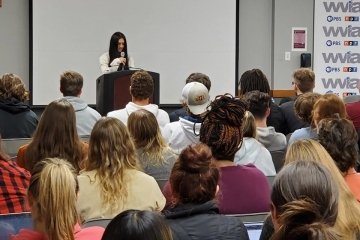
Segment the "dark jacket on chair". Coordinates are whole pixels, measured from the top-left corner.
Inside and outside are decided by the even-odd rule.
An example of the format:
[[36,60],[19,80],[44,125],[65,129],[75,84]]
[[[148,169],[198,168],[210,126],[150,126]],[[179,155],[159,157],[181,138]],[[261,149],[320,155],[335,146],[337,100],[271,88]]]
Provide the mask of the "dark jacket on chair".
[[240,219],[235,217],[227,216],[219,214],[219,210],[215,202],[216,201],[210,201],[203,204],[197,205],[191,204],[181,205],[168,210],[164,213],[173,232],[173,236],[174,240],[201,239],[213,240],[218,239],[230,239],[249,240],[248,234],[246,228]]

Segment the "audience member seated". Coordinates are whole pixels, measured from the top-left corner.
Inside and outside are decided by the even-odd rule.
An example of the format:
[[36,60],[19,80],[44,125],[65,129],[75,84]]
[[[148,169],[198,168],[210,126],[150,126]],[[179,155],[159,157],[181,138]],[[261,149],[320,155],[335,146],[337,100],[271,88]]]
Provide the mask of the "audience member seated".
[[337,240],[344,239],[340,235],[333,227],[336,221],[338,213],[338,189],[334,181],[326,168],[316,162],[306,161],[296,161],[285,166],[275,179],[271,196],[271,213],[274,226],[275,232],[271,239],[312,240],[328,239]]
[[[210,92],[211,84],[211,82],[208,76],[202,73],[191,73],[186,80],[186,84],[193,82],[198,82],[203,84],[208,90],[208,92]],[[183,107],[174,111],[169,114],[170,122],[172,122],[179,121],[181,116],[183,119],[183,117],[188,116],[188,111],[186,105],[185,99],[182,98],[181,101],[181,105],[182,103]]]
[[85,221],[98,218],[113,218],[121,212],[128,209],[151,210],[161,211],[165,204],[165,199],[157,183],[154,178],[138,170],[138,161],[136,155],[134,144],[126,127],[120,120],[109,117],[103,117],[95,125],[90,136],[88,158],[85,162],[85,168],[78,177],[80,189],[78,203],[78,208],[81,219]]
[[60,89],[65,99],[69,101],[72,105],[75,111],[76,117],[76,124],[79,137],[80,136],[86,136],[90,135],[92,129],[96,122],[101,116],[97,111],[88,106],[86,102],[79,97],[82,93],[83,79],[82,75],[74,71],[65,71],[60,77]]
[[[287,152],[285,162],[286,165],[299,160],[310,161],[321,163],[329,172],[339,189],[338,214],[334,228],[345,237],[343,238],[351,240],[357,239],[358,233],[360,233],[360,220],[358,216],[360,215],[360,206],[352,194],[344,179],[332,158],[322,145],[316,141],[309,139],[297,140],[289,146]],[[271,221],[265,221],[260,240],[269,240],[274,230]]]
[[76,204],[79,187],[75,171],[68,161],[56,158],[48,158],[37,163],[33,169],[28,192],[28,197],[31,208],[33,223],[33,229],[23,229],[16,235],[11,238],[13,240],[36,240],[43,239],[62,240],[66,239],[87,240],[100,240],[104,231],[102,227],[91,227],[82,229],[78,223],[78,214],[76,210]]
[[319,141],[329,153],[331,155],[339,169],[342,173],[350,189],[353,193],[357,200],[360,201],[360,174],[355,171],[355,166],[358,162],[359,155],[357,142],[358,138],[357,133],[351,121],[346,119],[332,118],[334,119],[329,118],[321,120],[318,126]]
[[246,111],[244,118],[243,129],[243,141],[240,149],[236,152],[234,160],[235,163],[241,165],[253,164],[267,176],[275,176],[276,172],[272,158],[270,153],[261,143],[257,141],[256,127],[255,120],[250,111]]
[[165,220],[163,216],[158,213],[150,211],[128,210],[121,213],[114,218],[109,224],[106,229],[102,238],[102,240],[113,240],[117,239],[126,240],[173,240],[171,230],[168,224]]
[[168,143],[170,147],[176,151],[176,153],[179,153],[190,144],[194,144],[199,143],[199,134],[201,126],[202,118],[207,112],[207,107],[210,103],[210,98],[208,90],[203,84],[196,82],[192,82],[185,85],[182,92],[182,96],[184,100],[188,112],[188,116],[180,117],[180,121],[173,122],[166,124],[162,131],[164,137]]
[[[355,128],[358,130],[360,129],[360,95],[353,95],[345,97],[344,96],[343,100],[345,104],[347,113],[349,117],[349,118],[353,123]],[[360,81],[358,81],[357,86],[357,88],[360,94]]]
[[50,157],[57,157],[65,159],[70,162],[78,172],[82,167],[83,161],[87,156],[88,145],[80,141],[80,139],[77,133],[75,112],[71,104],[66,99],[60,99],[52,102],[46,107],[42,115],[33,137],[30,143],[21,147],[18,152],[17,159],[18,165],[30,171],[37,161]]
[[234,239],[247,240],[249,239],[246,228],[239,218],[222,215],[219,214],[219,210],[217,205],[216,196],[219,187],[218,185],[220,174],[212,156],[211,151],[205,144],[200,144],[189,146],[183,150],[173,168],[170,179],[170,183],[172,191],[172,207],[164,212],[173,232],[174,239]]
[[29,105],[25,103],[29,98],[29,94],[26,90],[23,82],[18,75],[11,74],[5,74],[0,77],[0,133],[3,139],[12,138],[30,138],[35,130],[38,123],[38,119],[36,114],[32,111],[30,109]]
[[244,98],[248,104],[249,110],[253,115],[255,119],[257,130],[258,141],[264,145],[269,151],[276,151],[285,149],[287,145],[286,138],[284,134],[276,132],[273,126],[267,126],[267,119],[270,113],[270,103],[271,99],[269,95],[265,93],[257,91],[247,92],[244,96]]
[[313,71],[309,68],[301,68],[294,71],[293,76],[293,81],[292,83],[297,97],[281,105],[279,105],[284,115],[285,121],[285,128],[283,133],[286,135],[293,132],[298,129],[304,128],[310,126],[308,122],[304,122],[303,119],[299,118],[297,114],[295,114],[294,108],[294,104],[296,99],[303,94],[308,93],[312,93],[315,86],[315,75]]
[[345,104],[344,103],[340,97],[334,94],[325,94],[319,97],[319,98],[315,103],[313,109],[312,116],[312,120],[315,127],[317,127],[319,122],[323,119],[327,118],[331,118],[335,116],[336,115],[341,118],[348,118],[348,116],[346,112]]
[[30,178],[30,173],[26,170],[20,167],[13,161],[10,158],[4,151],[2,148],[1,135],[0,138],[0,214],[17,213],[21,212],[30,211],[26,199],[26,191],[28,187]]
[[159,126],[155,117],[152,113],[144,109],[140,109],[130,114],[127,126],[135,145],[137,156],[145,173],[155,178],[155,180],[168,180],[170,175],[171,170],[177,157],[171,148],[166,143],[161,134]]
[[220,189],[219,194],[219,208],[221,213],[228,214],[253,213],[260,212],[265,212],[269,211],[270,193],[270,187],[267,179],[265,175],[253,165],[242,166],[234,164],[234,158],[235,154],[239,149],[241,145],[243,132],[242,130],[243,120],[247,105],[242,99],[235,98],[228,94],[222,96],[218,96],[210,105],[210,109],[203,122],[200,131],[200,141],[208,145],[212,151],[214,157],[221,173],[219,184]]
[[287,145],[289,145],[295,141],[297,140],[304,139],[317,139],[317,134],[316,129],[313,123],[312,122],[312,113],[315,102],[319,99],[321,95],[317,93],[313,93],[309,92],[311,93],[305,93],[298,96],[294,104],[295,109],[295,113],[303,122],[307,123],[308,126],[294,131],[291,135]]
[[113,111],[108,113],[107,116],[116,118],[122,121],[126,126],[129,115],[133,112],[140,109],[144,109],[149,111],[153,113],[157,120],[161,128],[165,126],[166,124],[170,122],[169,115],[165,111],[161,109],[155,104],[150,104],[150,98],[153,94],[154,88],[154,83],[152,78],[150,74],[143,70],[141,70],[136,72],[131,76],[131,80],[130,93],[132,97],[132,101],[127,104],[125,108],[118,110]]
[[[266,76],[260,69],[253,69],[244,72],[241,77],[238,84],[239,88],[239,95],[243,95],[248,92],[257,90],[261,92],[266,93],[270,96],[270,86]],[[284,116],[279,106],[275,104],[272,98],[270,104],[270,114],[267,120],[267,125],[274,127],[276,132],[283,132],[285,121]]]

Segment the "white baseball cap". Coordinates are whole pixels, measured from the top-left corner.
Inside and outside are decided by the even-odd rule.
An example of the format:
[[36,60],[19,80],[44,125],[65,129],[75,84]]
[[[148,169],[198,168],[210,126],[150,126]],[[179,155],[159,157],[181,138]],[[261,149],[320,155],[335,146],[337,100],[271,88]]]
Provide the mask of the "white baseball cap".
[[202,83],[196,82],[192,82],[185,85],[182,91],[182,98],[183,100],[186,104],[191,112],[192,113],[196,115],[199,115],[205,112],[207,107],[210,103],[210,98],[208,89]]

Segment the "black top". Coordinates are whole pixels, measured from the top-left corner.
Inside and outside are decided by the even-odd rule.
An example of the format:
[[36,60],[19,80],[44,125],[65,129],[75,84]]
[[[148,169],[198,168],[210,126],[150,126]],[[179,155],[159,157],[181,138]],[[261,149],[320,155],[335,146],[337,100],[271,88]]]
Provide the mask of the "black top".
[[0,133],[3,139],[10,138],[30,138],[35,130],[38,123],[38,119],[36,114],[30,110],[30,107],[26,104],[17,100],[13,98],[6,100],[0,100]]
[[283,113],[278,105],[271,101],[270,106],[270,114],[267,119],[267,126],[272,126],[274,127],[276,132],[280,132],[283,133],[283,129],[285,122],[284,116]]
[[295,99],[291,101],[289,101],[281,105],[280,106],[281,109],[283,113],[285,121],[284,129],[283,130],[283,134],[288,135],[286,134],[292,133],[296,130],[301,128],[308,127],[310,125],[304,122],[296,116],[294,107]]
[[249,240],[247,229],[239,218],[227,216],[219,214],[219,210],[215,202],[216,201],[210,201],[203,204],[196,205],[192,204],[181,205],[166,211],[164,213],[168,221],[173,232],[173,236],[174,240],[203,239],[211,240],[220,239],[224,239],[231,240],[229,239]]

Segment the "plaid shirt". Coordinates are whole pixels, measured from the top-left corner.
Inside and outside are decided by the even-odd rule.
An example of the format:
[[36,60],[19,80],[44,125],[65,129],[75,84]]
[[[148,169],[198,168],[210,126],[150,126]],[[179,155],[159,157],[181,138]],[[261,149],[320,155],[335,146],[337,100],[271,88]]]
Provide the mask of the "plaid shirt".
[[28,171],[18,166],[14,161],[10,160],[8,161],[0,159],[0,214],[15,213],[20,212],[29,211],[29,209],[26,197],[26,193],[29,183],[31,175]]

